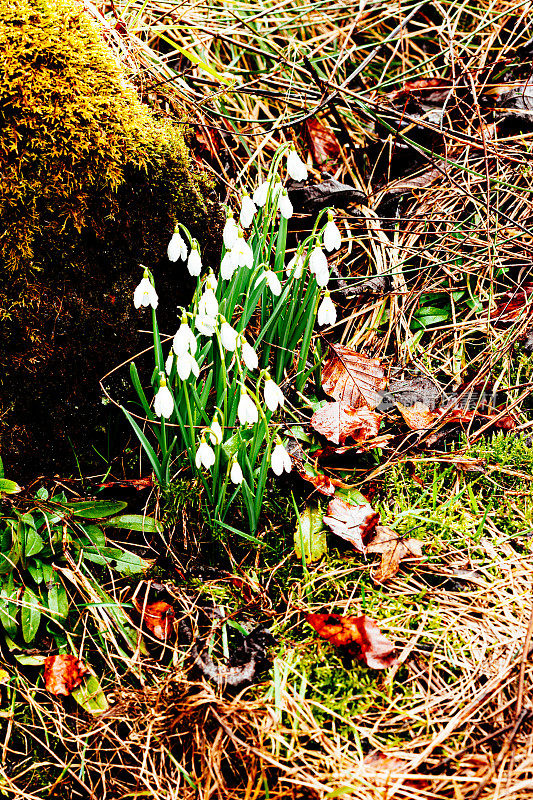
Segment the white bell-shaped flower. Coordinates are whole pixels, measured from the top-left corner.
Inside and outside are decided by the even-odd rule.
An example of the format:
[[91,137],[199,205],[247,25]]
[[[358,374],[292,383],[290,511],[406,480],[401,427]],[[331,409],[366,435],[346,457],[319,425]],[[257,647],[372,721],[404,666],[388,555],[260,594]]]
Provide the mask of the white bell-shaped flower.
[[330,274],[328,269],[321,270],[315,274],[315,279],[318,286],[322,288],[326,287],[328,283],[330,278]]
[[175,354],[178,356],[185,352],[189,352],[194,355],[197,349],[197,341],[195,336],[187,322],[187,318],[184,314],[180,327],[177,331],[173,339],[173,343],[172,348]]
[[336,309],[331,299],[329,291],[326,291],[318,309],[317,318],[319,326],[332,325],[336,323]]
[[238,267],[245,266],[250,269],[253,267],[254,257],[253,252],[247,241],[240,235],[236,244],[232,251],[235,255],[236,262]]
[[220,327],[220,336],[223,347],[227,350],[232,352],[236,349],[238,333],[228,322],[224,320]]
[[179,233],[179,229],[177,226],[168,245],[167,252],[168,257],[171,262],[175,262],[179,259],[186,260],[188,251],[186,243]]
[[237,414],[240,425],[256,424],[258,420],[258,410],[254,402],[247,392],[243,388],[240,398],[238,406]]
[[165,371],[168,376],[170,376],[174,363],[175,354],[174,353],[172,348],[166,360],[165,365]]
[[310,256],[309,263],[309,268],[312,273],[316,275],[319,272],[323,271],[328,270],[328,264],[327,259],[321,247],[317,245],[313,249]]
[[211,270],[206,277],[205,281],[204,290],[210,290],[214,293],[216,293],[218,285],[218,281],[213,271]]
[[242,483],[243,479],[243,475],[242,470],[238,461],[234,456],[232,463],[230,474],[230,479],[233,484],[238,485]]
[[172,415],[174,408],[174,401],[171,393],[166,384],[166,380],[163,374],[160,372],[160,387],[154,399],[154,410],[157,416],[161,417],[168,418]]
[[218,318],[204,314],[198,314],[195,319],[195,327],[201,335],[212,336],[215,331]]
[[187,380],[192,372],[197,378],[199,375],[199,367],[193,355],[189,352],[182,352],[177,358],[176,368],[178,375],[182,381]]
[[243,228],[248,228],[252,223],[257,210],[256,206],[253,200],[246,194],[242,198],[241,211],[239,221]]
[[292,468],[292,464],[290,456],[280,440],[279,440],[272,452],[271,457],[271,465],[272,469],[277,476],[280,476],[285,470],[288,474]]
[[253,202],[256,206],[261,207],[265,205],[267,198],[270,185],[270,181],[263,181],[255,190],[253,194]]
[[328,252],[332,252],[334,250],[338,250],[341,246],[341,235],[339,230],[332,218],[330,218],[324,229],[323,236],[323,243],[325,248]]
[[271,377],[267,374],[264,387],[264,396],[265,402],[270,411],[274,412],[278,407],[278,405],[283,406],[285,402],[285,398],[280,388]]
[[296,151],[293,149],[288,153],[287,164],[287,171],[290,177],[295,181],[301,182],[306,180],[308,176],[308,171],[306,166]]
[[254,348],[243,338],[241,342],[241,354],[244,362],[247,368],[251,371],[257,369],[258,365],[258,357],[256,352]]
[[223,438],[223,432],[219,420],[218,413],[214,418],[210,427],[209,432],[209,437],[213,445],[221,445]]
[[270,269],[266,269],[265,274],[266,282],[271,292],[274,296],[278,296],[281,294],[282,288],[280,281],[276,273]]
[[146,272],[134,292],[134,304],[135,308],[146,307],[151,305],[153,309],[156,309],[158,305],[158,297],[154,287],[148,277],[148,273]]
[[210,289],[206,289],[200,299],[198,309],[199,314],[211,317],[216,317],[218,313],[218,302],[214,292]]
[[291,202],[288,196],[287,190],[283,189],[280,194],[278,200],[278,209],[282,217],[286,219],[290,219],[293,214],[293,207]]
[[223,232],[223,240],[225,248],[229,250],[233,248],[236,242],[239,235],[239,229],[234,219],[232,213],[227,217]]
[[285,272],[290,278],[292,275],[295,280],[299,280],[302,276],[305,262],[303,255],[299,253],[296,253],[286,266]]
[[210,445],[206,441],[203,437],[196,453],[195,462],[199,470],[202,466],[209,469],[215,464],[215,454]]
[[228,250],[224,255],[221,262],[220,271],[220,277],[224,280],[231,280],[238,266],[238,258],[235,250]]
[[192,248],[187,261],[187,267],[190,275],[196,277],[200,275],[202,268],[202,263],[200,254],[197,248],[197,246],[195,247],[193,242],[193,248]]

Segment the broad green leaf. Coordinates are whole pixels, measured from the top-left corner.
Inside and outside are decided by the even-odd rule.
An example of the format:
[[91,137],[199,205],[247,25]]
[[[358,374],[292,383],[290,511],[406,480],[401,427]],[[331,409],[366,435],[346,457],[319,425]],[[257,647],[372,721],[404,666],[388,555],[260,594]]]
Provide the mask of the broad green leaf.
[[2,493],[11,494],[15,494],[21,491],[21,487],[15,482],[4,478],[0,478],[0,494]]
[[99,519],[118,514],[121,511],[127,506],[127,502],[117,501],[77,501],[66,504],[69,510],[76,516],[86,519]]
[[233,456],[237,454],[242,446],[243,441],[251,441],[254,434],[253,429],[243,429],[234,434],[221,445],[221,449],[229,461]]
[[21,611],[21,623],[23,636],[26,643],[31,643],[35,637],[40,623],[41,615],[41,611],[39,607],[39,599],[35,593],[27,586],[23,595],[23,603]]
[[152,566],[153,561],[144,559],[132,553],[123,551],[117,548],[108,547],[102,548],[84,548],[82,550],[84,558],[95,563],[108,566],[125,575],[134,575],[144,572]]
[[28,558],[37,554],[42,551],[45,545],[43,540],[39,534],[32,527],[26,528],[24,546],[24,557]]
[[113,527],[122,529],[153,533],[163,531],[163,525],[154,518],[136,514],[126,514],[107,519],[103,524],[107,527]]
[[100,714],[108,710],[109,706],[107,700],[98,680],[95,675],[89,675],[82,684],[72,691],[72,696],[81,707],[89,713],[95,715]]
[[327,535],[325,527],[323,523],[323,514],[319,507],[315,506],[306,506],[305,510],[299,515],[294,535],[294,546],[297,557],[301,560],[303,553],[306,563],[313,563],[319,561],[323,556],[327,554]]
[[[89,541],[90,545],[97,547],[104,547],[106,543],[106,537],[105,533],[99,525],[84,525],[83,529]],[[104,525],[110,524],[108,520],[107,520],[101,524]]]
[[11,637],[16,635],[18,627],[16,619],[17,610],[17,606],[14,601],[17,596],[17,590],[13,588],[14,589],[3,589],[0,593],[0,621],[7,635]]
[[69,606],[68,597],[65,589],[62,584],[56,583],[48,590],[48,607],[52,615],[57,619],[66,619],[69,611]]
[[26,565],[26,568],[30,574],[33,579],[38,585],[42,583],[44,579],[42,564],[38,559],[34,559],[34,560]]
[[48,491],[45,487],[40,487],[42,488],[39,488],[35,495],[36,499],[44,501],[48,500],[49,496],[49,492]]

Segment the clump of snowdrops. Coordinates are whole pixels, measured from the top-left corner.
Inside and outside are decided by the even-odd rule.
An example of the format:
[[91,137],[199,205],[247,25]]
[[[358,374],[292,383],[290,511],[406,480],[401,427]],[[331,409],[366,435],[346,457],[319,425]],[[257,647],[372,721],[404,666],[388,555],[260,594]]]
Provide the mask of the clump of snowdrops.
[[[154,343],[153,402],[146,397],[134,362],[130,366],[131,377],[148,423],[160,448],[156,451],[131,414],[124,409],[148,457],[160,486],[167,487],[171,479],[172,461],[174,454],[185,451],[192,471],[205,487],[206,507],[213,524],[223,526],[227,511],[240,493],[252,534],[257,528],[269,467],[278,476],[291,470],[291,460],[281,436],[279,409],[286,404],[281,386],[288,370],[295,368],[295,387],[301,391],[312,370],[306,367],[314,326],[335,323],[336,311],[327,289],[330,275],[326,253],[339,248],[342,240],[330,210],[320,214],[311,233],[299,246],[290,261],[286,257],[287,222],[294,210],[278,174],[286,154],[287,175],[298,181],[307,178],[307,168],[294,150],[281,149],[276,155],[266,180],[257,187],[252,196],[243,195],[238,221],[229,210],[223,233],[224,246],[218,275],[203,265],[199,245],[182,224],[177,224],[167,249],[170,261],[184,260],[191,275],[197,276],[197,287],[189,307],[182,309],[180,321],[169,351],[163,350],[156,317],[158,298],[152,274],[146,268],[133,296],[136,308],[151,307]],[[254,336],[249,331],[253,320]]]

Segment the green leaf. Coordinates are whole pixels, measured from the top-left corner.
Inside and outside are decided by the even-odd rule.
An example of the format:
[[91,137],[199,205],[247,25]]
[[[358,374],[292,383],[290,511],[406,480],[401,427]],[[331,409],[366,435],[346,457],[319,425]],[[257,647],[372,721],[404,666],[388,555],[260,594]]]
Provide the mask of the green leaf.
[[323,514],[319,507],[307,505],[303,512],[299,516],[294,535],[294,546],[297,557],[301,560],[303,553],[306,563],[314,563],[320,560],[323,556],[327,554],[327,536],[325,527],[323,523]]
[[44,501],[48,500],[49,496],[49,492],[48,491],[45,487],[40,487],[42,488],[39,488],[35,495],[36,499]]
[[24,557],[28,558],[37,554],[42,551],[45,545],[44,541],[34,529],[30,527],[26,532],[24,544]]
[[21,621],[23,637],[26,643],[31,643],[35,637],[41,620],[41,611],[39,605],[39,598],[30,588],[26,587],[23,597],[23,605],[21,611]]
[[162,485],[163,481],[161,466],[154,451],[147,438],[129,412],[122,406],[120,406],[133,428],[133,429],[143,448],[151,464],[158,482]]
[[89,713],[95,715],[100,714],[108,710],[109,706],[107,700],[98,680],[95,675],[89,675],[82,684],[72,691],[72,696],[81,707]]
[[130,530],[153,533],[162,532],[163,528],[162,524],[154,518],[136,514],[129,514],[125,515],[121,515],[106,520],[103,524],[107,527],[114,527],[122,529]]
[[42,564],[43,563],[36,559],[32,563],[28,563],[26,566],[27,569],[34,581],[38,584],[42,583],[44,579]]
[[0,621],[7,635],[11,637],[16,635],[18,628],[16,618],[17,610],[17,606],[15,602],[13,602],[16,598],[18,593],[17,590],[12,588],[11,590],[7,589],[3,589],[0,593]]
[[75,515],[87,519],[99,519],[118,514],[121,511],[127,506],[127,503],[122,501],[79,501],[66,504],[68,508]]
[[254,435],[254,431],[251,427],[250,429],[240,429],[235,433],[221,445],[221,449],[224,453],[229,461],[233,456],[237,454],[242,446],[243,441],[251,441]]
[[48,607],[52,615],[57,619],[66,619],[69,611],[69,605],[67,593],[63,585],[56,582],[48,591]]
[[21,491],[21,487],[15,482],[11,480],[6,479],[2,477],[0,480],[0,494],[2,493],[11,494],[15,494]]
[[117,548],[108,547],[102,548],[89,548],[83,547],[82,550],[84,558],[98,564],[107,566],[120,572],[125,575],[134,575],[144,572],[152,566],[153,562],[142,558],[132,553],[123,551]]
[[[106,543],[106,537],[105,533],[101,527],[96,525],[84,525],[83,528],[85,534],[88,540],[90,545],[97,547],[104,547]],[[108,519],[101,524],[104,525],[110,524]]]

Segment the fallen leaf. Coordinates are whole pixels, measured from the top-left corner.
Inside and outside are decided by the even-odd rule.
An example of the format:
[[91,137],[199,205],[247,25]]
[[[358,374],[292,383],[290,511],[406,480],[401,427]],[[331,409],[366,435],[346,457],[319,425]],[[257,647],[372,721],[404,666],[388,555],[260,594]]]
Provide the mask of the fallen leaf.
[[350,542],[360,553],[366,553],[366,544],[379,520],[380,516],[368,503],[354,505],[337,498],[333,498],[328,505],[328,515],[323,518],[324,523],[331,529],[334,534]]
[[171,605],[164,601],[156,601],[143,607],[135,600],[134,602],[138,612],[142,615],[142,620],[147,629],[157,638],[161,640],[165,641],[173,630],[173,625],[175,616],[174,611]]
[[294,535],[294,545],[297,558],[301,560],[303,551],[306,563],[314,563],[320,560],[323,556],[327,554],[327,540],[322,518],[322,513],[319,507],[313,506],[306,506],[305,510],[299,515]]
[[525,281],[525,282],[502,295],[496,305],[490,316],[493,323],[500,323],[514,320],[523,315],[525,307],[530,312],[531,301],[530,299],[533,292],[533,281]]
[[297,472],[305,480],[311,483],[315,487],[318,492],[327,496],[332,496],[335,492],[335,486],[332,480],[326,475],[319,473],[313,474],[307,471],[305,467]]
[[343,648],[351,655],[356,657],[368,666],[374,669],[385,669],[397,663],[393,644],[383,635],[374,621],[365,615],[357,617],[334,614],[307,614],[306,619],[319,635],[337,647]]
[[152,475],[147,477],[138,479],[129,479],[109,481],[109,482],[95,484],[95,487],[100,488],[134,488],[139,491],[148,488],[152,488],[154,484]]
[[[412,756],[396,751],[394,755],[381,752],[376,752],[368,754],[363,760],[363,768],[368,777],[372,776],[378,785],[388,786],[391,781],[391,776],[396,780],[400,777],[409,776],[410,779],[405,779],[401,782],[403,786],[409,786],[418,791],[429,789],[430,784],[426,776],[415,773],[411,776],[410,771],[410,767],[412,760]],[[415,790],[415,796],[420,796],[418,795]]]
[[449,79],[441,78],[425,78],[406,81],[402,89],[396,90],[388,94],[389,100],[394,101],[400,99],[407,99],[411,96],[415,96],[428,103],[439,104],[448,98],[452,85]]
[[384,526],[377,526],[373,538],[367,544],[367,552],[381,554],[381,561],[380,565],[373,575],[373,580],[379,583],[383,583],[396,575],[399,569],[400,561],[405,558],[421,558],[423,554],[422,550],[424,543],[420,540],[412,538],[408,539],[401,539],[396,531]]
[[82,683],[83,676],[88,672],[88,668],[79,660],[73,655],[64,654],[47,657],[44,664],[44,677],[46,690],[57,696],[61,695],[66,696],[70,695],[72,691]]
[[322,373],[322,389],[336,400],[344,402],[355,409],[365,405],[372,409],[379,405],[386,382],[385,375],[378,359],[371,359],[341,345],[333,345],[328,342],[332,355],[326,360]]
[[326,124],[316,117],[313,117],[305,121],[305,131],[313,159],[318,166],[324,165],[328,161],[340,159],[341,151],[339,143],[334,133]]
[[322,408],[315,412],[311,418],[310,425],[318,432],[334,443],[343,445],[349,436],[357,442],[364,442],[378,434],[382,416],[365,406],[355,408],[342,401],[336,402],[328,403]]
[[417,401],[411,406],[405,406],[398,402],[396,404],[405,422],[411,430],[425,430],[431,427],[438,417],[437,413],[430,410],[428,406],[423,403]]

